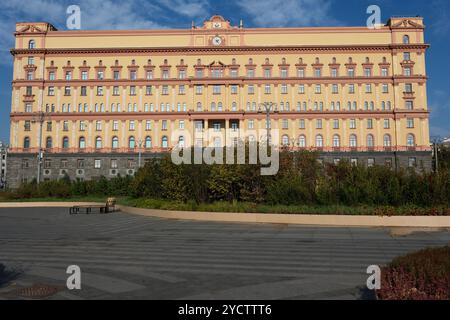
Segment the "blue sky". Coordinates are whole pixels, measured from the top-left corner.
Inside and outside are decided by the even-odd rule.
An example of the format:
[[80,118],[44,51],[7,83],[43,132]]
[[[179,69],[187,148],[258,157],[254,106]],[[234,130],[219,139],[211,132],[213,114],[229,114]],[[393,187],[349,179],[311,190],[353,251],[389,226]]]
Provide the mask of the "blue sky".
[[198,25],[214,14],[219,14],[230,20],[236,26],[242,18],[246,27],[323,26],[364,26],[368,16],[365,11],[369,5],[375,4],[381,7],[383,23],[392,15],[420,15],[425,18],[426,30],[426,42],[431,44],[431,49],[427,52],[428,90],[429,107],[432,111],[430,118],[431,135],[450,137],[450,89],[448,79],[450,71],[450,60],[448,56],[450,45],[450,2],[446,0],[411,0],[405,1],[383,0],[379,1],[371,0],[238,0],[217,1],[211,0],[154,0],[150,1],[140,0],[115,1],[111,0],[34,0],[30,1],[16,0],[2,2],[0,13],[0,141],[9,141],[9,116],[11,101],[12,59],[9,53],[14,44],[13,34],[16,21],[46,21],[52,23],[60,30],[65,29],[66,9],[69,5],[76,4],[82,8],[82,29],[141,29],[164,28],[189,28],[192,20]]

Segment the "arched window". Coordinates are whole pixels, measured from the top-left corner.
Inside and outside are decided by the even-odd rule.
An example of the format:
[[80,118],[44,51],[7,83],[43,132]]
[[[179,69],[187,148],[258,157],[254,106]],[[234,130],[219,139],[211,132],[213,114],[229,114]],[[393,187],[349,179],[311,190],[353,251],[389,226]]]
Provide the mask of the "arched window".
[[284,146],[288,146],[289,144],[289,137],[287,135],[283,135],[282,138],[282,145]]
[[356,135],[352,134],[351,136],[350,134],[349,144],[351,148],[356,148],[357,146],[357,139]]
[[338,135],[334,135],[333,138],[333,147],[338,148],[340,147],[340,136]]
[[384,135],[383,142],[384,147],[391,147],[391,136],[389,134],[385,134],[387,135]]
[[35,40],[30,40],[28,43],[28,49],[35,49],[36,47]]
[[185,146],[185,141],[184,136],[179,136],[178,141],[178,145],[180,148],[184,148]]
[[202,104],[203,103],[199,102],[197,104],[197,111],[200,112],[202,111]]
[[413,134],[408,134],[407,137],[407,146],[410,147],[414,147],[415,145],[415,138]]
[[[80,149],[84,149],[86,146],[86,142],[84,137],[80,137],[79,140],[79,147]],[[64,147],[63,145],[63,148],[67,148],[69,147]],[[68,139],[67,140],[68,142]],[[64,146],[64,143],[63,144]]]
[[162,145],[161,143],[162,148],[168,148],[168,140],[167,136],[163,136],[162,139]]
[[408,35],[404,35],[403,38],[403,44],[409,44],[410,43],[410,39]]
[[95,141],[95,148],[97,149],[101,149],[102,147],[102,139],[101,137],[97,137]]
[[47,137],[46,140],[46,147],[47,149],[51,149],[53,146],[52,139],[51,137]]
[[300,134],[298,143],[300,148],[306,148],[306,137],[303,135],[301,135]]
[[64,137],[62,141],[62,148],[65,149],[69,148],[69,139],[68,137]]
[[152,148],[152,141],[150,136],[147,136],[145,140],[145,148],[150,149],[148,148]]
[[374,136],[372,134],[368,134],[370,135],[367,135],[367,147],[372,148],[374,147]]
[[119,148],[119,140],[117,136],[114,136],[112,139],[112,148],[115,149]]
[[213,101],[211,104],[211,111],[216,111],[216,105]]
[[30,139],[29,137],[25,137],[24,140],[23,144],[23,148],[26,149],[30,148]]
[[218,111],[221,112],[223,108],[222,109],[222,104],[220,101],[218,104]]
[[134,136],[130,136],[128,142],[128,146],[130,149],[134,149],[136,146],[135,140]]
[[323,146],[323,139],[322,135],[317,135],[316,138],[316,147],[318,148],[322,148]]
[[234,102],[232,104],[232,111],[237,111],[237,104],[238,103]]

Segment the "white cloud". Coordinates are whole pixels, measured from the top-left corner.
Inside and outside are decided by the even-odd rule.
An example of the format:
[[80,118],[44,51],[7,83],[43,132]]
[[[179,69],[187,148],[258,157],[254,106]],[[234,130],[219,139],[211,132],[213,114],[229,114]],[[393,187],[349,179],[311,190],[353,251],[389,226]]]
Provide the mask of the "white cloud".
[[253,23],[259,27],[274,27],[297,26],[330,26],[338,24],[337,20],[333,18],[330,11],[331,3],[329,0],[245,0],[237,3],[249,16],[253,17]]

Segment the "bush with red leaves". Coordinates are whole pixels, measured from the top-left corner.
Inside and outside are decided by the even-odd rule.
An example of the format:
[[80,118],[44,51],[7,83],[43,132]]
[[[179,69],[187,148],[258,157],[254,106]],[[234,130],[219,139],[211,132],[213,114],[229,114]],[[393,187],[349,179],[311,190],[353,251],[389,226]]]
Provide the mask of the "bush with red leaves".
[[381,279],[381,289],[376,291],[378,299],[385,300],[450,300],[450,246],[440,248],[432,248],[423,250],[394,259],[388,266],[382,268]]

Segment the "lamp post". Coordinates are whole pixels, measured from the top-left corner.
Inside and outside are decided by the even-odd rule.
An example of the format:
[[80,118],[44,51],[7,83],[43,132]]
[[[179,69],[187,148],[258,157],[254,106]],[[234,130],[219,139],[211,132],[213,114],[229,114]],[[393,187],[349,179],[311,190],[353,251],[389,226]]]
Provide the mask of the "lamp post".
[[45,120],[49,118],[48,113],[41,111],[34,118],[33,116],[32,122],[34,123],[38,122],[39,124],[39,138],[38,149],[38,153],[37,160],[38,158],[37,169],[37,184],[41,183],[40,182],[41,170],[41,166],[43,157],[42,146],[43,125],[43,124]]
[[431,139],[433,143],[433,149],[435,160],[435,172],[438,173],[439,171],[439,161],[438,157],[439,149],[439,143],[440,145],[443,141],[443,137],[442,139],[440,136],[432,136]]
[[[7,162],[9,145],[7,144],[0,143],[0,168],[1,172],[0,177],[0,189],[6,189],[7,185],[7,178],[6,180],[7,174]],[[4,155],[4,160],[3,158]],[[4,169],[3,167],[4,164]]]
[[139,139],[138,142],[138,148],[139,146],[138,153],[138,169],[142,168],[141,167],[141,159],[142,151],[141,149],[143,144],[143,140],[141,139]]
[[263,107],[266,114],[266,134],[267,146],[269,146],[270,132],[271,128],[270,121],[270,112],[276,108],[276,103],[270,102],[264,102],[259,105],[259,112],[261,112],[261,106]]

